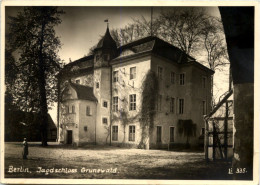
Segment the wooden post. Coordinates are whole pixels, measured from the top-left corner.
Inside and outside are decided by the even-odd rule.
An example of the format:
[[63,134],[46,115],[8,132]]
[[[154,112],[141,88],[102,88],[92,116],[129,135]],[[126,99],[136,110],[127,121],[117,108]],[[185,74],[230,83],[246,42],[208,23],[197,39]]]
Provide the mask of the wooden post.
[[216,131],[215,124],[214,120],[212,120],[213,128],[213,160],[215,160],[215,150],[216,136]]
[[227,143],[228,139],[228,133],[227,135],[228,131],[228,115],[229,115],[228,111],[229,113],[228,108],[228,101],[226,101],[226,108],[225,113],[224,128],[224,154],[226,161],[227,159],[227,155],[228,141]]
[[207,129],[209,129],[208,125],[208,121],[209,120],[205,119],[205,126],[204,141],[204,146],[205,158],[207,162],[208,160],[208,152],[209,138],[209,133],[208,135],[209,130]]

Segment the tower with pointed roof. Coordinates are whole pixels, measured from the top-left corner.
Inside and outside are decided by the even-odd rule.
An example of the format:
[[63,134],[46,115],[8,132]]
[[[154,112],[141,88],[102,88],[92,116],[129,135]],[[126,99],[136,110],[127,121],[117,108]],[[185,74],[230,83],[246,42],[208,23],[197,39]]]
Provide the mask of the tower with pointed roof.
[[108,26],[104,35],[99,41],[94,51],[94,73],[93,77],[94,81],[94,94],[98,100],[97,109],[97,121],[96,119],[97,127],[97,143],[105,143],[104,137],[102,136],[107,135],[107,130],[110,126],[110,113],[111,91],[111,68],[110,61],[116,57],[117,47],[115,42],[110,34]]

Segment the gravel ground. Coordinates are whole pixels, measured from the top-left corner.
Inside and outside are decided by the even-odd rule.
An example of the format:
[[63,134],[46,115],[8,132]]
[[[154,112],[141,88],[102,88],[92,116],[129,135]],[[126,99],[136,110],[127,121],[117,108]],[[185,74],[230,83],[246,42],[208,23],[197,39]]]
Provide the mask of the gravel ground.
[[42,147],[37,143],[29,143],[29,151],[28,160],[22,160],[22,145],[19,143],[5,143],[5,178],[52,178],[89,179],[175,179],[183,179],[187,180],[192,179],[230,179],[233,177],[228,174],[228,168],[232,164],[225,162],[212,162],[206,163],[204,159],[204,152],[174,151],[154,150],[129,149],[110,146],[89,146],[77,148],[70,146],[59,145],[56,143],[49,143],[49,147]]

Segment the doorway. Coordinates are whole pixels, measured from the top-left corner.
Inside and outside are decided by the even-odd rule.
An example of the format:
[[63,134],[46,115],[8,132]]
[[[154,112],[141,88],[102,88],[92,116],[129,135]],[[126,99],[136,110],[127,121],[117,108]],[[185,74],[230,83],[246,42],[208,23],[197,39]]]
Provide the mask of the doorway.
[[67,144],[72,144],[72,130],[67,130]]

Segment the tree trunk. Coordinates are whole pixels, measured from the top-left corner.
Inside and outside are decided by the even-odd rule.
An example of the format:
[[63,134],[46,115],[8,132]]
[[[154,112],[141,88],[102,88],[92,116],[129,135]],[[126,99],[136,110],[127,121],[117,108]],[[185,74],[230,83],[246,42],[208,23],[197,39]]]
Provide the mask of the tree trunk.
[[40,96],[40,125],[42,141],[42,146],[47,146],[47,137],[48,117],[48,112],[46,95],[46,91],[45,84],[46,86],[45,73],[45,67],[43,55],[43,49],[44,33],[45,25],[44,20],[42,24],[41,35],[39,53],[38,72],[38,85]]

